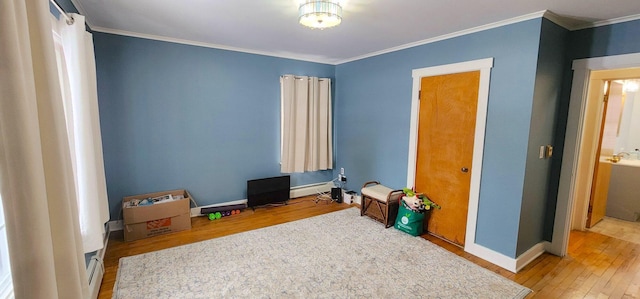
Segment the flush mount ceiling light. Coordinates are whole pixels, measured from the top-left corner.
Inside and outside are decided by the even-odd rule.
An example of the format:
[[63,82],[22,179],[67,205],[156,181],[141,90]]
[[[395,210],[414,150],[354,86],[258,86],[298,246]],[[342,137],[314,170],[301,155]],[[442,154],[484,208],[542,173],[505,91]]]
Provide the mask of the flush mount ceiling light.
[[321,1],[305,0],[299,7],[299,23],[308,27],[321,29],[333,27],[339,25],[342,20],[342,8],[338,2],[339,1],[319,0]]

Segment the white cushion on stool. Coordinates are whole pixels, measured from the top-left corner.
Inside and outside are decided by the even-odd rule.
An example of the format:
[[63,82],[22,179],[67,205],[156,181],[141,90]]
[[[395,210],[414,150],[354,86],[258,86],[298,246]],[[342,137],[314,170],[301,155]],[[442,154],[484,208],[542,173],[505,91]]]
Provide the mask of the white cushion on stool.
[[387,187],[380,184],[376,184],[378,185],[368,186],[366,187],[361,190],[362,195],[366,195],[367,196],[378,200],[382,202],[386,202],[388,197],[389,193],[393,191],[393,189]]

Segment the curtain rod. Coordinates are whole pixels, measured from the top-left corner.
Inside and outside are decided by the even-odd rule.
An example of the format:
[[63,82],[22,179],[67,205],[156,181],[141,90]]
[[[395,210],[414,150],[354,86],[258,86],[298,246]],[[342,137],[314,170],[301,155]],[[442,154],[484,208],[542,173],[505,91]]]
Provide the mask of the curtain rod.
[[49,2],[53,4],[56,8],[65,18],[68,25],[72,25],[74,22],[74,21],[73,17],[66,13],[59,5],[55,0],[49,0]]
[[[283,78],[287,76],[291,76],[295,79],[304,79],[304,77],[310,78],[312,76],[303,76],[287,75],[281,75],[280,78]],[[317,78],[320,80],[324,80],[329,79],[331,78]]]

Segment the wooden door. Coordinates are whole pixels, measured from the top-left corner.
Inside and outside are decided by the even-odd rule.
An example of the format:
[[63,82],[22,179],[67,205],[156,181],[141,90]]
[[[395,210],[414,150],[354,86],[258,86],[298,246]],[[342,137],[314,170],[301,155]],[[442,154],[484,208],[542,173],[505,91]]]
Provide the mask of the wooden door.
[[605,89],[602,119],[599,134],[599,144],[596,153],[596,158],[589,202],[586,225],[587,228],[591,228],[601,220],[605,215],[612,165],[607,159],[612,156],[615,146],[621,110],[622,110],[622,84],[611,81],[606,81],[605,85]]
[[471,169],[475,131],[480,71],[474,71],[421,78],[420,103],[415,187],[417,191],[423,193],[443,208],[439,210],[432,210],[427,225],[427,232],[462,246],[465,240],[471,176]]

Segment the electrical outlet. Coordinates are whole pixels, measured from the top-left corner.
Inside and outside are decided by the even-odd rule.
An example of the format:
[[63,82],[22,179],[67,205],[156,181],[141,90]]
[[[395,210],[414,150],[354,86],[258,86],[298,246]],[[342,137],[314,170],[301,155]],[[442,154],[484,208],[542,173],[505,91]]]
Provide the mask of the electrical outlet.
[[340,168],[340,173],[343,177],[345,172],[344,168]]

